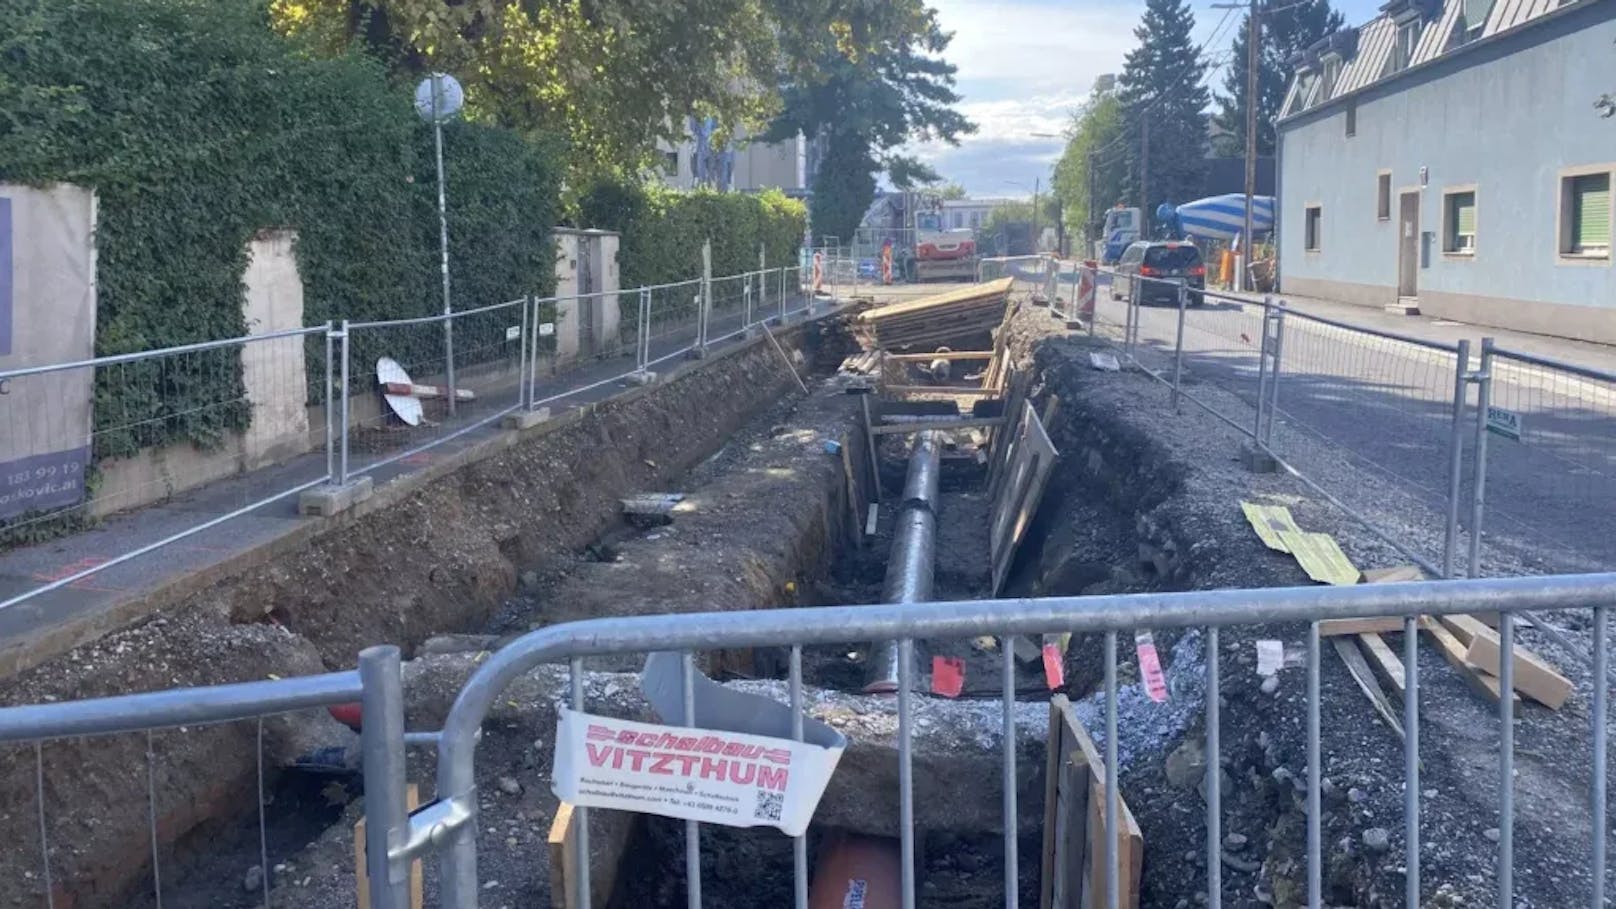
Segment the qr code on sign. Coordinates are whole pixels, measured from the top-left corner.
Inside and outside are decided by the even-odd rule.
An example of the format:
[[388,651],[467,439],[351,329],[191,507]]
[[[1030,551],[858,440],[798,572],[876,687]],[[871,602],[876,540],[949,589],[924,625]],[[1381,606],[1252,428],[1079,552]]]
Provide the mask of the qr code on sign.
[[754,818],[773,821],[781,821],[784,799],[784,794],[762,790],[757,790],[756,795],[756,805],[754,813]]

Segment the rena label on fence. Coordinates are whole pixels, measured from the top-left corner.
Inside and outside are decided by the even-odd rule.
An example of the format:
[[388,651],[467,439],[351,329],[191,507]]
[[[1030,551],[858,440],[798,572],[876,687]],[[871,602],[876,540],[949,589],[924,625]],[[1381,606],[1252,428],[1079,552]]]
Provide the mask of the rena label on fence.
[[804,834],[843,750],[764,736],[635,722],[563,710],[558,722],[552,786],[555,796],[574,805],[624,810],[737,827],[773,826],[792,836]]
[[1497,407],[1488,406],[1486,426],[1487,430],[1503,437],[1519,441],[1522,436],[1523,419],[1521,413]]

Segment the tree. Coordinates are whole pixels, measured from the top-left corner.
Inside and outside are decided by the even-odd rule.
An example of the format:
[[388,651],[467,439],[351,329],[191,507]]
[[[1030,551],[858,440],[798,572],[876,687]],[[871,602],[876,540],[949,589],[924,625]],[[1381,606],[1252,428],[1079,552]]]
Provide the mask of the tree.
[[[1345,25],[1343,17],[1331,8],[1329,0],[1302,0],[1298,3],[1289,3],[1270,11],[1261,8],[1274,5],[1271,1],[1259,4],[1262,31],[1258,66],[1257,153],[1264,156],[1274,154],[1277,142],[1276,124],[1290,80],[1288,59]],[[1221,131],[1216,144],[1218,155],[1243,156],[1245,151],[1247,112],[1247,65],[1250,29],[1249,13],[1244,19],[1231,48],[1231,63],[1223,79],[1223,92],[1217,95],[1218,109],[1215,120]]]
[[961,184],[950,182],[939,188],[939,194],[944,201],[960,200],[968,199],[968,192]]
[[[1063,209],[1066,224],[1083,229],[1085,238],[1091,241],[1095,238],[1089,234],[1099,214],[1123,195],[1125,177],[1132,149],[1123,142],[1123,106],[1116,93],[1095,91],[1075,115],[1062,156],[1055,165],[1052,181],[1052,191]],[[1090,210],[1091,194],[1094,210]]]
[[953,89],[956,68],[941,57],[953,36],[941,30],[935,11],[919,0],[886,0],[874,4],[857,0],[772,0],[781,53],[778,72],[779,110],[762,140],[780,140],[800,134],[822,137],[827,151],[813,182],[812,231],[816,237],[850,237],[875,195],[874,175],[883,170],[898,189],[939,180],[938,175],[919,161],[896,150],[910,141],[936,140],[953,143],[975,127],[953,107],[960,99]]
[[[1184,201],[1201,191],[1206,169],[1207,128],[1204,112],[1209,103],[1208,92],[1201,82],[1206,67],[1191,39],[1194,17],[1185,0],[1147,0],[1146,12],[1134,33],[1141,43],[1127,54],[1118,87],[1123,108],[1123,129],[1133,162],[1124,184],[1127,198],[1139,200],[1148,220],[1161,200]],[[1148,160],[1141,160],[1145,126],[1148,122]]]
[[467,88],[467,117],[511,127],[526,133],[563,137],[569,150],[571,185],[582,185],[592,173],[634,173],[647,165],[658,140],[681,140],[690,114],[713,116],[726,127],[763,120],[772,112],[770,96],[754,75],[774,72],[777,47],[763,0],[283,0],[269,0],[273,21],[284,32],[301,35],[330,54],[356,42],[404,77],[417,78],[434,69],[455,75]]

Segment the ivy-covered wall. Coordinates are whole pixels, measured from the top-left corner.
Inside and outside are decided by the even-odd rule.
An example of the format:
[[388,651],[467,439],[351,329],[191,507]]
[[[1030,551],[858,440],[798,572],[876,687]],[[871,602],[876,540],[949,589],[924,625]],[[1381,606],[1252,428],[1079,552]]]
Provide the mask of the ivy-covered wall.
[[[107,355],[243,335],[242,282],[247,242],[260,228],[295,228],[308,322],[417,316],[441,309],[433,136],[411,107],[411,86],[390,83],[379,63],[355,55],[331,59],[305,54],[270,30],[263,0],[6,0],[0,4],[0,179],[39,183],[66,181],[93,187],[99,195],[97,354]],[[554,282],[550,228],[557,214],[559,175],[555,155],[509,131],[457,122],[445,128],[452,273],[458,309],[550,290]],[[219,382],[240,382],[239,374],[187,375],[182,361],[146,376],[104,376],[96,392],[96,457],[129,455],[143,447],[188,439],[206,447],[251,417],[247,407],[194,406],[221,400]]]
[[685,192],[634,183],[600,182],[579,195],[577,219],[579,226],[617,231],[621,236],[619,257],[622,287],[631,287],[684,281],[700,274],[702,241],[711,237],[713,245],[713,274],[718,277],[757,269],[759,244],[763,243],[769,268],[796,264],[807,222],[806,206],[776,190],[753,194],[701,190]]

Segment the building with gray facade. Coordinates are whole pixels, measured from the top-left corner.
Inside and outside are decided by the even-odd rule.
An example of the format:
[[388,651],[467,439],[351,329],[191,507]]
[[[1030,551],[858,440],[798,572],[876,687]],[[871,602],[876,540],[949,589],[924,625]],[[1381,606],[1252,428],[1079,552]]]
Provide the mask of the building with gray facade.
[[1283,291],[1375,306],[1415,303],[1425,315],[1616,344],[1616,271],[1612,259],[1612,182],[1616,182],[1616,121],[1608,98],[1616,94],[1616,0],[1392,0],[1371,23],[1336,33],[1301,56],[1279,122],[1280,284]]

